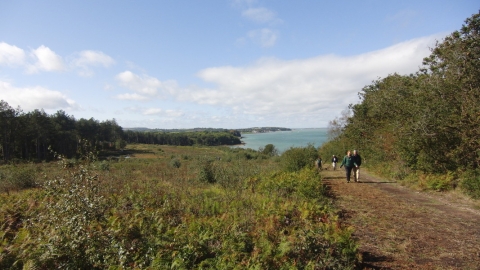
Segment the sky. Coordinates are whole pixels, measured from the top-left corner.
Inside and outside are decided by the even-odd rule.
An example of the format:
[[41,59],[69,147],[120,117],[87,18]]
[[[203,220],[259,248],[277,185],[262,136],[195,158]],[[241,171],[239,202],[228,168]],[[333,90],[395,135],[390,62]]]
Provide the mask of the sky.
[[0,98],[14,108],[20,107],[25,113],[41,108],[49,114],[62,110],[76,119],[116,120],[123,128],[142,127],[167,129],[204,127],[229,129],[268,126],[295,128],[327,127],[329,122],[340,115],[351,104],[360,103],[358,93],[373,81],[395,73],[406,75],[417,72],[431,49],[447,35],[461,28],[465,20],[480,9],[479,0],[404,0],[400,1],[370,0],[295,0],[155,0],[101,0],[43,0],[0,0]]

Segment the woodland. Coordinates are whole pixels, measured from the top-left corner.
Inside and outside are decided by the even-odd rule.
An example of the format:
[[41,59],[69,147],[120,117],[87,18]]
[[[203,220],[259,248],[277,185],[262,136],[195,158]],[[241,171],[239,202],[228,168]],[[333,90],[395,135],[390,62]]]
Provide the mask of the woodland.
[[467,194],[480,199],[480,14],[476,13],[467,19],[461,29],[452,33],[436,44],[431,50],[431,55],[424,58],[422,65],[416,73],[408,75],[392,74],[384,78],[379,78],[363,88],[359,93],[360,103],[351,106],[339,117],[329,122],[329,136],[331,140],[322,146],[321,151],[322,155],[345,154],[346,150],[358,149],[366,161],[362,164],[376,172],[422,189],[447,190],[461,187]]

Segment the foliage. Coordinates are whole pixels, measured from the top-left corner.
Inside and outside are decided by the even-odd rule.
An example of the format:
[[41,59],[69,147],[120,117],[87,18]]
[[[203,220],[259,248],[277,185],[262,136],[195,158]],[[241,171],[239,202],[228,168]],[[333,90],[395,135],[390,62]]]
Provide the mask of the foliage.
[[274,156],[278,155],[279,152],[278,151],[273,144],[268,144],[263,148],[259,149],[259,153],[260,152],[265,155],[270,156]]
[[5,162],[11,162],[17,159],[32,161],[52,160],[54,158],[49,149],[50,148],[62,155],[69,158],[75,157],[80,140],[85,139],[100,149],[104,150],[111,149],[119,149],[125,146],[123,139],[123,129],[116,123],[115,119],[99,122],[92,118],[88,120],[82,118],[77,121],[74,117],[67,114],[61,110],[52,115],[48,115],[42,110],[35,110],[31,112],[25,113],[19,108],[15,110],[10,107],[7,102],[0,100],[0,159]]
[[[161,156],[149,154],[159,148],[136,145],[130,151],[137,153],[135,157],[108,161],[110,170],[103,170],[96,160],[95,151],[84,144],[83,156],[74,163],[61,157],[56,168],[51,164],[46,164],[47,179],[41,188],[23,191],[9,196],[0,195],[0,268],[5,269],[187,269],[236,269],[240,268],[279,269],[353,269],[357,259],[357,246],[351,235],[353,231],[340,225],[329,200],[325,197],[320,175],[312,168],[304,168],[296,172],[283,172],[273,158],[245,159],[241,153],[252,150],[220,148],[175,147],[163,146]],[[197,173],[207,165],[214,181],[199,181]],[[170,155],[179,156],[188,154],[189,158],[182,160],[182,167],[172,168]]]
[[11,191],[16,190],[26,189],[35,187],[37,185],[36,180],[38,176],[36,172],[35,168],[32,164],[20,166],[18,165],[2,166],[0,169],[0,192],[7,192]]
[[204,159],[206,160],[202,160],[200,165],[199,168],[198,177],[199,181],[209,183],[215,183],[216,181],[213,165],[213,161],[208,159]]
[[477,170],[470,170],[464,173],[462,177],[461,184],[462,189],[466,192],[465,193],[476,199],[480,199],[480,169],[475,169]]
[[181,163],[179,159],[177,158],[173,158],[170,163],[171,166],[175,168],[179,168],[181,165]]
[[[361,149],[363,157],[368,161],[365,165],[388,164],[388,173],[399,179],[406,178],[406,174],[418,172],[425,175],[452,174],[457,171],[474,170],[480,166],[480,109],[478,105],[480,100],[480,13],[476,13],[466,20],[464,26],[437,43],[430,56],[424,59],[423,66],[417,73],[408,75],[392,74],[384,78],[380,78],[363,88],[359,95],[361,102],[350,106],[351,115],[345,114],[330,124],[331,141],[322,146],[321,153],[330,155],[352,149]],[[426,186],[431,189],[442,190],[451,188],[455,182],[447,177],[441,181],[428,180]]]
[[236,145],[241,143],[240,139],[235,132],[225,131],[209,131],[187,132],[144,132],[128,130],[125,133],[125,140],[129,143],[155,144],[168,145],[188,146],[197,145],[215,146],[224,145]]
[[281,159],[281,163],[285,171],[293,172],[298,171],[305,167],[313,166],[315,160],[318,156],[318,152],[313,145],[310,145],[306,147],[293,148],[293,147],[287,150],[282,154]]

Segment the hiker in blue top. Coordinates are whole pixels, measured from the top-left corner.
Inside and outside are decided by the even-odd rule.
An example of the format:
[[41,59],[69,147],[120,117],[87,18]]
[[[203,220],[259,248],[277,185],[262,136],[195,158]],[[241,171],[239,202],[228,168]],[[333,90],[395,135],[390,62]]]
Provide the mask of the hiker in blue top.
[[346,156],[344,157],[342,162],[340,166],[340,168],[344,166],[345,166],[346,177],[347,179],[347,183],[350,183],[350,180],[352,169],[355,165],[356,166],[355,160],[351,154],[351,151],[348,151]]

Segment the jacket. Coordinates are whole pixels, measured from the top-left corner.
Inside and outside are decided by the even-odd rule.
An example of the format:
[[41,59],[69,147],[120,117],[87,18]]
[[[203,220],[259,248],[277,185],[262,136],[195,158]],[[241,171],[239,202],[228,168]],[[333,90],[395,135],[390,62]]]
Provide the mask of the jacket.
[[341,163],[340,167],[344,166],[346,167],[350,167],[357,166],[357,165],[353,156],[347,157],[349,156],[345,156],[343,159],[342,163]]
[[353,158],[356,165],[357,166],[359,166],[360,168],[362,161],[362,159],[360,155],[358,153],[357,155],[353,155],[352,158]]

